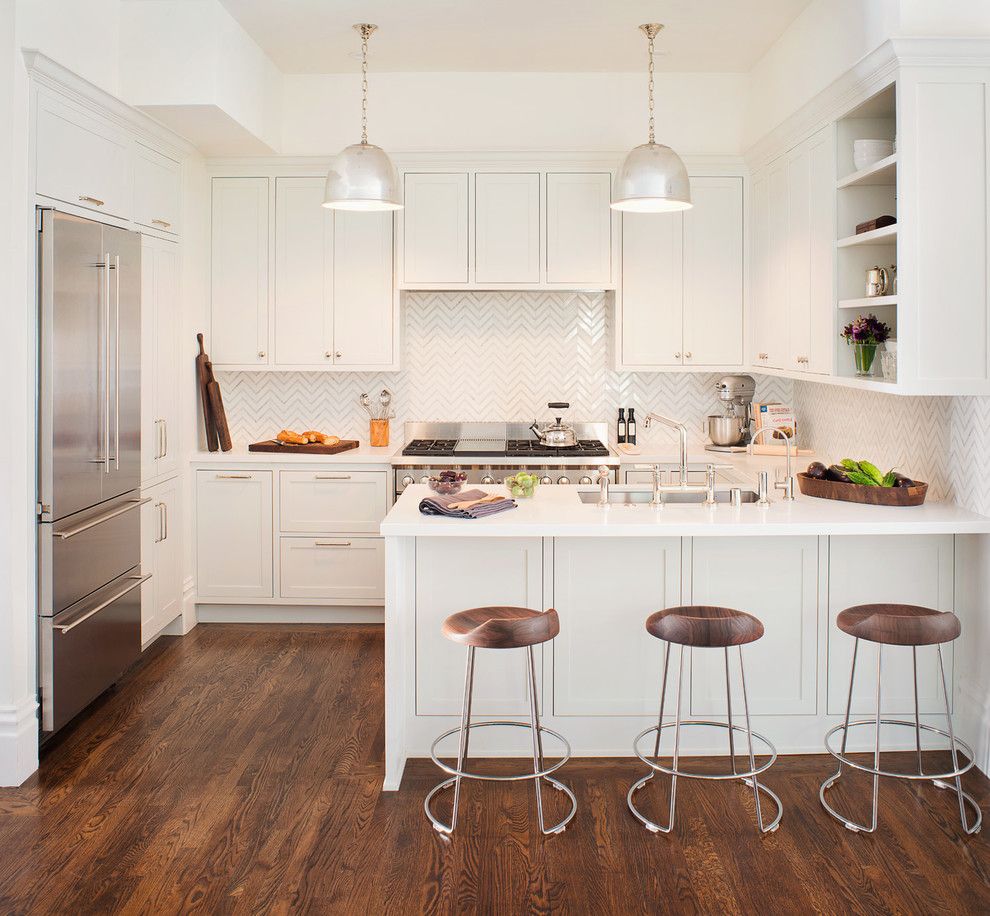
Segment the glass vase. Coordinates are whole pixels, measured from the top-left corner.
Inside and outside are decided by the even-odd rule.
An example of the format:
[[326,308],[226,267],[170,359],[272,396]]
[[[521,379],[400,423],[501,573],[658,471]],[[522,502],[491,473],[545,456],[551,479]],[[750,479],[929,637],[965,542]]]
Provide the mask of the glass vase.
[[868,377],[873,375],[874,362],[879,348],[882,344],[852,341],[851,344],[853,351],[855,373],[857,377]]

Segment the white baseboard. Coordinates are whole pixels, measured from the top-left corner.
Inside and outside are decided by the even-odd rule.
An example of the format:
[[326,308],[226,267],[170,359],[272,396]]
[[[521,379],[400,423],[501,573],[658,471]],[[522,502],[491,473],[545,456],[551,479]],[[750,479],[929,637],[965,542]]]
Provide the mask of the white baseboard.
[[957,736],[971,745],[974,753],[974,765],[986,775],[990,775],[990,690],[978,684],[967,681],[957,684],[954,720],[954,726]]
[[360,623],[384,624],[384,607],[338,606],[315,607],[311,606],[284,606],[208,604],[196,604],[196,615],[199,622],[240,623],[274,623],[285,624],[314,623],[327,624]]
[[28,696],[15,706],[0,707],[0,786],[20,786],[38,767],[38,734],[37,701],[35,696]]

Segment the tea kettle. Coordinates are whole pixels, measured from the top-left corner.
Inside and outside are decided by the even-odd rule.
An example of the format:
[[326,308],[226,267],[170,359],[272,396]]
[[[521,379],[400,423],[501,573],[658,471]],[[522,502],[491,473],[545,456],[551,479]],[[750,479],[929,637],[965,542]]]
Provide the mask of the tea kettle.
[[[563,423],[561,417],[557,416],[554,423],[540,427],[536,419],[530,427],[542,445],[553,448],[562,448],[573,447],[577,445],[577,438],[573,427]],[[552,410],[566,410],[570,406],[568,402],[550,402],[547,406]]]

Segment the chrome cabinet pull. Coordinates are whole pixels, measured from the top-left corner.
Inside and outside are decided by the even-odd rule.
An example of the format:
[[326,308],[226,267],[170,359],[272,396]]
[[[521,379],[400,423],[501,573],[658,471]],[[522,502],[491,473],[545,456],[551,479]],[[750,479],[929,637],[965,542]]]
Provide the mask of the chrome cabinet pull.
[[253,475],[249,474],[223,474],[219,473],[215,475],[215,479],[247,479],[245,480],[253,479]]
[[166,229],[170,228],[172,224],[168,221],[163,219],[155,218],[151,220],[151,225],[158,225]]
[[158,513],[158,534],[155,539],[154,543],[159,543],[164,540],[162,516],[162,502],[157,502],[155,506]]
[[68,624],[60,625],[54,625],[53,629],[57,630],[64,634],[87,620],[99,612],[136,588],[152,577],[151,574],[137,576],[130,576],[127,578],[135,580],[130,584],[110,598],[102,602],[85,614]]
[[106,474],[110,475],[110,329],[110,255],[108,251],[105,255],[104,268],[105,273],[104,282],[104,294],[105,298],[104,319],[105,330],[104,336],[104,470]]
[[326,474],[315,474],[314,477],[317,480],[350,480],[352,475],[346,474],[347,475]]
[[115,470],[119,470],[120,432],[120,256],[116,255],[114,259],[115,281],[115,306],[114,310],[115,320],[115,369],[114,374],[115,380],[114,409],[115,414],[114,433],[115,444],[114,457]]
[[351,541],[341,542],[316,541],[315,544],[316,547],[351,547]]
[[165,502],[160,503],[161,509],[163,532],[162,541],[167,540],[168,538],[168,507]]
[[101,207],[105,205],[105,201],[95,197],[91,196],[84,195],[80,195],[77,199],[81,202],[88,202]]
[[129,500],[126,505],[74,527],[63,531],[53,532],[53,536],[62,539],[68,539],[105,522],[128,512],[151,501],[150,496],[142,499]]
[[165,458],[168,453],[168,444],[167,421],[164,417],[161,421],[162,441],[161,458]]

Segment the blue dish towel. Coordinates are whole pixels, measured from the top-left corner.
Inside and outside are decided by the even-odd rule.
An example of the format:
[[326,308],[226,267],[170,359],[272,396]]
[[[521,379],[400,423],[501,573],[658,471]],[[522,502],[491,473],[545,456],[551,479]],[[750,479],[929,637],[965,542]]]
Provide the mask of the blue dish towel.
[[422,499],[419,505],[420,512],[427,515],[434,515],[455,518],[476,519],[511,509],[516,508],[517,504],[512,498],[504,497],[497,501],[487,502],[463,509],[450,509],[451,505],[483,498],[489,494],[477,489],[449,495],[435,495]]

